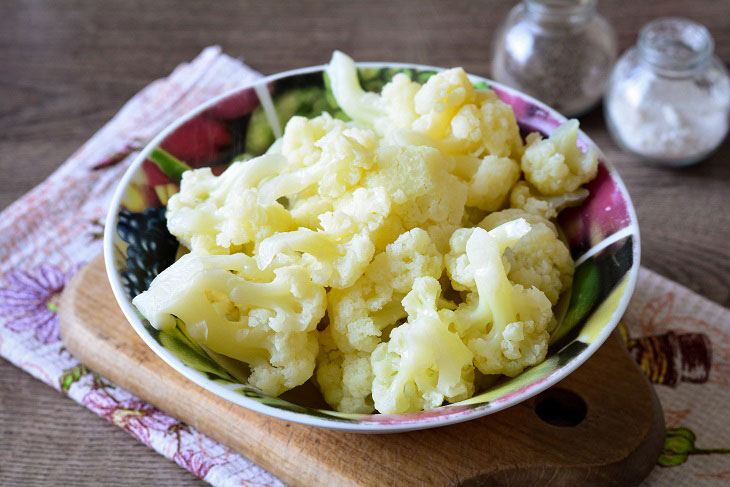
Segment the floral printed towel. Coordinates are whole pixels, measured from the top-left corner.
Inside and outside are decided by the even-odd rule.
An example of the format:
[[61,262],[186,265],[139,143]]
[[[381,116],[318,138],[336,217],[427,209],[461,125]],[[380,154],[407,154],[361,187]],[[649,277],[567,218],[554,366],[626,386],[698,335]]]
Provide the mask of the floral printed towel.
[[[207,48],[191,63],[179,66],[168,78],[154,82],[129,101],[113,119],[64,163],[54,174],[0,215],[0,355],[128,432],[134,437],[215,486],[283,486],[278,479],[225,447],[89,371],[65,350],[58,332],[57,299],[66,282],[84,264],[100,252],[104,217],[114,188],[138,150],[170,122],[205,100],[260,76],[245,65],[221,53],[218,47]],[[664,450],[657,467],[646,481],[646,485],[727,485],[730,477],[730,422],[721,406],[730,402],[730,311],[725,309],[646,269],[641,270],[635,295],[625,317],[623,330],[629,349],[657,389],[664,408],[668,428]]]
[[689,487],[730,485],[730,423],[725,405],[730,401],[730,311],[677,284],[647,269],[641,268],[636,289],[620,328],[630,352],[653,384],[662,405],[667,427],[664,448],[657,466],[646,480],[645,485]]

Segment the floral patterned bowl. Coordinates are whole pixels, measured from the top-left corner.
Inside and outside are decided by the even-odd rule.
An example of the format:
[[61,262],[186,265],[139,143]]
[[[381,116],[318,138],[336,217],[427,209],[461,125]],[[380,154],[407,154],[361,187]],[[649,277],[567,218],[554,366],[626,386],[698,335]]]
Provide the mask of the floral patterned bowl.
[[[581,206],[564,210],[558,217],[577,265],[571,296],[564,300],[561,323],[553,334],[547,360],[516,377],[501,382],[467,400],[427,411],[396,415],[339,413],[300,399],[290,392],[279,398],[269,397],[235,378],[230,364],[213,359],[179,329],[162,332],[154,329],[134,308],[130,300],[148,287],[153,278],[175,260],[178,243],[166,230],[165,203],[177,191],[182,172],[190,168],[209,166],[218,174],[236,157],[261,155],[281,133],[287,120],[295,115],[314,117],[327,110],[334,115],[340,112],[323,78],[323,65],[286,72],[258,80],[255,84],[226,93],[197,108],[168,127],[143,150],[125,174],[113,198],[106,223],[104,249],[107,272],[118,303],[137,333],[165,362],[203,388],[242,407],[288,421],[347,431],[384,433],[428,428],[473,419],[509,407],[538,393],[563,379],[591,356],[613,330],[627,306],[638,275],[640,248],[636,215],[629,196],[618,174],[601,154],[598,176],[587,186],[591,195]],[[547,135],[566,118],[531,97],[484,78],[470,76],[476,87],[490,87],[507,103],[512,106],[523,132],[539,131]],[[441,68],[416,65],[385,63],[359,63],[360,80],[366,90],[378,91],[398,72],[405,72],[421,83]],[[582,131],[578,143],[585,146],[594,144]]]

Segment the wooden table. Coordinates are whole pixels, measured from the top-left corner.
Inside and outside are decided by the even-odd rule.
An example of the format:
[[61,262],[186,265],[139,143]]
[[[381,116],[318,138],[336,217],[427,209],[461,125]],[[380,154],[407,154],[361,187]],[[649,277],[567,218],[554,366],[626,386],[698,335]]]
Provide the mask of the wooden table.
[[[113,3],[90,0],[65,0],[50,2],[3,0],[0,4],[0,206],[4,208],[48,175],[117,111],[126,100],[152,80],[166,75],[179,63],[193,58],[204,47],[215,43],[265,74],[327,61],[332,50],[338,47],[359,60],[407,61],[444,66],[460,65],[476,74],[488,75],[492,34],[513,3],[504,1],[393,1],[303,2],[292,0],[271,2],[165,1],[130,0]],[[108,479],[118,486],[156,485],[165,486],[202,485],[198,479],[147,449],[129,436],[0,359],[0,432],[4,444],[0,451],[0,485],[98,485]],[[649,167],[620,151],[607,133],[600,108],[582,118],[582,127],[603,149],[622,174],[637,208],[642,234],[642,264],[681,283],[725,306],[730,306],[730,141],[702,165],[680,171]],[[715,38],[717,55],[727,64],[730,60],[730,2],[714,0],[635,2],[601,0],[599,8],[617,29],[621,50],[633,44],[638,29],[655,16],[672,15],[689,16],[707,25]]]

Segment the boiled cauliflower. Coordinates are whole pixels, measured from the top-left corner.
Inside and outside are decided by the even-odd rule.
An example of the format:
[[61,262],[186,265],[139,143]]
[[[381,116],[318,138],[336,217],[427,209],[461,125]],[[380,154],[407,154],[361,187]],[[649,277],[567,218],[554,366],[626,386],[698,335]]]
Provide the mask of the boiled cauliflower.
[[361,128],[334,118],[326,112],[311,120],[301,117],[294,117],[287,123],[281,148],[281,155],[291,162],[284,167],[280,174],[263,183],[259,189],[259,203],[270,204],[280,198],[299,194],[313,186],[321,198],[332,200],[355,188],[359,181],[374,164],[375,134],[369,129]]
[[480,112],[481,132],[485,140],[477,153],[481,155],[485,154],[516,159],[523,153],[523,145],[518,126],[512,108],[500,100],[494,91],[486,90],[482,94],[484,98],[480,105]]
[[487,230],[491,230],[504,223],[522,218],[531,224],[531,230],[513,246],[504,252],[504,257],[508,264],[508,276],[511,282],[527,287],[533,286],[543,292],[550,301],[552,305],[556,304],[560,295],[571,283],[574,270],[574,264],[568,248],[558,237],[556,228],[549,220],[537,215],[533,215],[517,209],[508,209],[488,215],[479,225]]
[[370,239],[363,235],[354,235],[343,242],[339,242],[327,231],[314,231],[303,228],[295,231],[279,233],[264,240],[256,257],[257,261],[262,268],[277,267],[284,265],[298,265],[306,269],[313,281],[320,285],[335,288],[348,288],[363,273],[374,253],[374,247]]
[[330,212],[321,212],[320,217],[321,226],[324,230],[336,233],[339,238],[349,234],[360,233],[367,234],[373,243],[376,250],[382,250],[406,231],[400,220],[392,210],[392,200],[385,187],[375,187],[371,188],[359,188],[334,202],[334,210]]
[[384,87],[380,96],[363,91],[358,83],[354,61],[340,52],[336,51],[326,71],[331,78],[334,98],[346,114],[363,125],[374,128],[381,134],[397,131],[413,132],[426,138],[420,145],[430,145],[450,154],[458,153],[479,156],[491,155],[518,158],[522,153],[523,145],[514,114],[510,106],[500,100],[492,90],[476,90],[462,68],[455,68],[443,71],[433,76],[422,86],[410,80],[404,75],[395,76],[392,82]]
[[529,213],[541,216],[547,219],[555,218],[561,210],[567,207],[580,205],[588,196],[589,192],[585,188],[581,188],[573,192],[565,193],[555,196],[545,196],[540,194],[532,187],[524,181],[519,181],[511,190],[509,198],[511,208],[521,209]]
[[553,220],[564,207],[580,204],[589,192],[580,187],[596,175],[597,155],[593,148],[583,152],[577,146],[577,121],[567,122],[546,139],[530,134],[525,147],[512,109],[490,89],[476,89],[462,68],[435,73],[422,86],[401,72],[377,94],[362,90],[354,61],[336,51],[326,72],[333,95],[349,122],[325,113],[310,119],[295,115],[287,122],[282,136],[260,157],[233,163],[218,177],[206,168],[184,172],[179,193],[169,199],[167,213],[169,231],[190,251],[162,273],[132,302],[154,327],[162,331],[178,326],[221,363],[245,362],[249,383],[269,395],[278,395],[311,379],[334,410],[351,413],[399,413],[431,408],[470,397],[476,388],[490,387],[501,375],[514,376],[545,359],[549,332],[556,323],[552,308],[571,283],[574,264]]
[[331,327],[319,333],[320,352],[317,360],[316,383],[321,391],[327,403],[338,411],[353,413],[371,413],[374,409],[372,393],[373,376],[369,353],[360,351],[342,352],[337,346],[331,335]]
[[440,250],[445,252],[450,235],[460,224],[467,196],[467,185],[450,173],[439,150],[424,146],[406,146],[382,145],[377,152],[377,167],[365,177],[363,184],[369,188],[379,187],[384,189],[391,198],[393,216],[390,225],[398,225],[405,230],[416,227],[425,228]]
[[467,298],[454,312],[454,328],[474,355],[474,363],[482,374],[501,374],[512,376],[519,374],[524,368],[541,362],[546,355],[549,336],[547,328],[553,317],[551,302],[538,288],[527,288],[510,282],[501,256],[506,248],[515,246],[530,230],[530,225],[522,218],[499,226],[488,232],[482,228],[464,229],[455,232],[451,242],[452,249],[446,257],[446,264],[453,282],[469,291]]
[[539,192],[545,195],[558,195],[575,191],[582,185],[594,178],[597,174],[598,152],[590,146],[584,154],[576,144],[579,124],[577,120],[570,120],[553,131],[549,138],[543,140],[537,132],[527,136],[527,145],[521,159],[521,166],[527,181],[533,185]]
[[372,235],[381,229],[390,211],[390,200],[382,188],[367,189],[357,188],[350,197],[344,199],[335,211],[321,214],[320,219],[322,230],[318,231],[302,228],[294,231],[275,234],[260,243],[256,257],[259,267],[263,269],[285,265],[297,264],[308,270],[314,282],[323,286],[341,289],[351,286],[362,274],[375,253]]
[[320,221],[319,217],[321,214],[333,211],[333,202],[316,194],[308,194],[304,192],[295,198],[287,198],[288,210],[297,228],[307,228],[311,230],[317,230],[320,226]]
[[[472,96],[455,98],[461,103],[453,117],[449,119],[450,111],[441,111],[444,101],[429,93],[425,93],[430,99],[430,112],[426,113],[414,123],[412,129],[431,137],[437,147],[449,154],[468,154],[480,157],[487,155],[502,157],[518,158],[522,154],[523,144],[512,108],[500,100],[492,90],[473,90],[461,67],[456,69],[445,71],[431,78],[418,95],[423,95],[429,83],[439,84],[442,91],[464,91]],[[449,120],[449,129],[444,137],[434,138],[432,131],[424,130],[428,125],[418,125],[424,118],[428,120],[432,118],[439,120]]]
[[286,161],[282,156],[266,155],[247,161],[235,162],[219,176],[213,175],[209,167],[183,173],[180,191],[169,199],[167,209],[168,230],[190,250],[210,254],[226,254],[241,251],[252,252],[254,246],[263,239],[278,232],[288,231],[294,229],[294,223],[288,211],[276,201],[266,204],[259,204],[256,186],[260,181],[274,175],[286,165]]
[[350,57],[339,51],[335,51],[329,64],[326,69],[333,95],[339,106],[350,118],[362,125],[368,126],[375,120],[385,115],[381,96],[363,90],[358,79],[357,69],[354,62]]
[[456,333],[449,328],[454,314],[448,310],[437,310],[437,304],[441,289],[438,281],[432,277],[420,277],[415,280],[411,290],[402,301],[408,316],[408,321],[392,330],[388,343],[381,343],[372,354],[371,361],[374,378],[372,386],[372,395],[376,409],[382,413],[401,413],[439,407],[445,400],[453,402],[471,397],[474,389],[474,379],[473,354]]
[[387,246],[385,251],[375,257],[363,276],[350,287],[342,290],[332,289],[328,295],[328,314],[332,336],[341,350],[348,352],[355,350],[372,352],[382,339],[383,331],[393,326],[407,314],[399,302],[411,289],[415,280],[419,277],[428,276],[438,279],[443,272],[443,260],[427,233],[423,229],[416,228],[403,234],[394,242]]
[[[482,140],[478,133],[473,132],[474,126],[478,126],[478,113],[473,120],[466,121],[469,115],[476,114],[478,109],[474,104],[476,100],[475,90],[462,68],[453,68],[439,73],[433,76],[414,94],[414,108],[418,117],[411,125],[411,129],[424,134],[435,140],[444,139],[449,137],[469,143],[479,144]],[[455,127],[457,134],[453,134]]]
[[133,303],[155,328],[163,330],[175,326],[176,318],[183,322],[189,335],[195,340],[213,351],[249,364],[251,369],[249,383],[267,394],[277,395],[303,383],[312,375],[318,350],[316,328],[325,313],[326,301],[324,288],[313,283],[308,273],[299,266],[282,267],[270,272],[260,271],[252,258],[242,253],[210,256],[188,253],[157,276],[148,290],[134,298]]
[[472,156],[455,157],[455,165],[454,174],[467,182],[467,191],[466,206],[490,212],[496,211],[503,208],[511,189],[520,178],[521,172],[519,164],[511,158],[495,156],[486,156],[480,159]]
[[[383,87],[380,98],[377,103],[382,105],[382,113],[378,113],[376,117],[385,117],[386,123],[391,123],[397,127],[404,128],[409,128],[420,117],[415,108],[415,98],[422,86],[419,83],[412,81],[406,74],[400,73],[394,76],[392,80]],[[386,133],[388,127],[382,127],[380,133]]]

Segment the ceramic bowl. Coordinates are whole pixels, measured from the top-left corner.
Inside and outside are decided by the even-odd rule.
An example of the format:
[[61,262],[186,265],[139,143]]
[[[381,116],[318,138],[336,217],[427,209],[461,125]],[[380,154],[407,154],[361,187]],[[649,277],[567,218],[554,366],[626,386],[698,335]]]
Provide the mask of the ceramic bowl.
[[[462,402],[426,411],[395,415],[339,413],[287,395],[281,398],[269,397],[237,379],[218,361],[212,359],[178,329],[168,332],[156,331],[136,310],[130,300],[147,287],[153,278],[175,260],[178,243],[166,230],[165,203],[177,191],[181,173],[188,167],[212,166],[214,172],[220,172],[240,154],[259,155],[280,135],[288,119],[295,115],[313,117],[324,111],[340,111],[325,84],[322,65],[291,71],[263,78],[254,84],[224,94],[195,109],[168,127],[143,149],[123,177],[111,203],[106,225],[104,247],[106,269],[117,301],[136,332],[166,363],[195,383],[214,394],[253,411],[292,422],[347,431],[381,433],[429,428],[482,417],[518,403],[559,382],[588,359],[611,333],[626,308],[634,288],[638,272],[640,252],[639,233],[635,212],[622,180],[601,152],[598,176],[588,185],[590,196],[580,207],[567,209],[558,216],[577,266],[571,295],[564,300],[567,305],[545,361]],[[501,99],[512,106],[523,133],[539,131],[546,135],[565,120],[559,113],[527,95],[487,79],[470,76],[476,87],[492,87]],[[421,83],[441,68],[408,64],[364,63],[357,65],[364,89],[378,92],[397,72],[406,72]],[[176,160],[159,159],[153,150],[160,147],[175,156]],[[584,147],[595,144],[581,131],[578,143]]]

